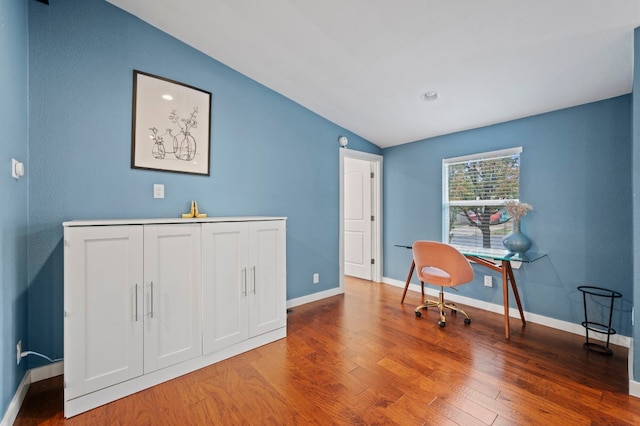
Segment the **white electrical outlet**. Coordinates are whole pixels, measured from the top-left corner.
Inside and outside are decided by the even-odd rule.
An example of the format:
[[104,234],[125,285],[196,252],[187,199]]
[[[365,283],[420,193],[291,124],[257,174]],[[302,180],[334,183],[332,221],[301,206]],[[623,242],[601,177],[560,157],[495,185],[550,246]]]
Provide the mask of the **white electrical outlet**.
[[486,275],[484,277],[484,286],[488,287],[492,287],[492,276]]
[[313,276],[313,283],[315,284],[319,283],[319,273],[314,273]]
[[17,352],[17,364],[19,364],[21,359],[22,350],[21,349],[21,340],[17,343],[16,348]]
[[157,198],[162,199],[164,198],[164,185],[162,184],[154,184],[153,186],[153,190],[154,198],[159,199]]

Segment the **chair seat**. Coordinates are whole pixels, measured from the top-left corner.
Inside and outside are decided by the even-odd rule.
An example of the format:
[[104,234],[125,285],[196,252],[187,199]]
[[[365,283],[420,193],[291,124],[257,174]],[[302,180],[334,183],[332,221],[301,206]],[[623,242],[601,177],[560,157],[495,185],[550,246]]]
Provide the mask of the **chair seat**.
[[451,286],[451,275],[445,271],[439,268],[431,266],[426,266],[421,271],[421,281],[427,282],[434,285],[443,286]]

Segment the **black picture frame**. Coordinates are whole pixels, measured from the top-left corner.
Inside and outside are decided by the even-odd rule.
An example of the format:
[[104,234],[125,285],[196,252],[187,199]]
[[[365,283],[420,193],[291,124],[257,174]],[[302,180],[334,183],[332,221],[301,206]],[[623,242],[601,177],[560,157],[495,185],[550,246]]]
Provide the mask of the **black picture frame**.
[[186,84],[137,70],[133,70],[132,140],[131,155],[131,168],[210,176],[211,116],[212,93]]

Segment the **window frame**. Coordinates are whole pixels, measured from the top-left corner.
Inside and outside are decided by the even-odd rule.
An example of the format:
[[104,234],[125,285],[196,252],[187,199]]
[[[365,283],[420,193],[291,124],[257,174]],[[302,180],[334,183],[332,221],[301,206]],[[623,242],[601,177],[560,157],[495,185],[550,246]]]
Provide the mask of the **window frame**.
[[[449,173],[449,165],[456,164],[472,161],[491,160],[518,155],[518,167],[521,167],[521,154],[523,150],[521,146],[517,147],[448,158],[442,159],[442,234],[441,238],[444,243],[451,244],[450,239],[450,213],[451,207],[478,206],[504,206],[506,202],[513,201],[519,202],[520,196],[520,168],[518,171],[518,198],[510,198],[490,200],[449,200],[449,183],[450,178]],[[465,245],[465,247],[482,248],[482,246],[474,245]]]

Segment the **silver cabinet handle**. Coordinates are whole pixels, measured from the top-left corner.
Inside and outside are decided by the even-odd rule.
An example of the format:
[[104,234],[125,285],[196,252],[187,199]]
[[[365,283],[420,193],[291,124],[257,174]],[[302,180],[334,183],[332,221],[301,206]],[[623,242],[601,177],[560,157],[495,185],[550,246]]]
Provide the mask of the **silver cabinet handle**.
[[135,319],[136,323],[138,320],[138,285],[136,282],[135,287],[135,302],[134,300],[135,306]]
[[150,296],[150,305],[151,303],[150,310],[150,317],[153,318],[154,316],[154,298],[153,281],[151,281],[150,286],[151,293]]
[[256,267],[255,265],[252,267],[253,271],[253,293],[255,296],[256,292]]
[[243,281],[243,296],[247,296],[247,269],[245,266],[243,269],[244,280]]

